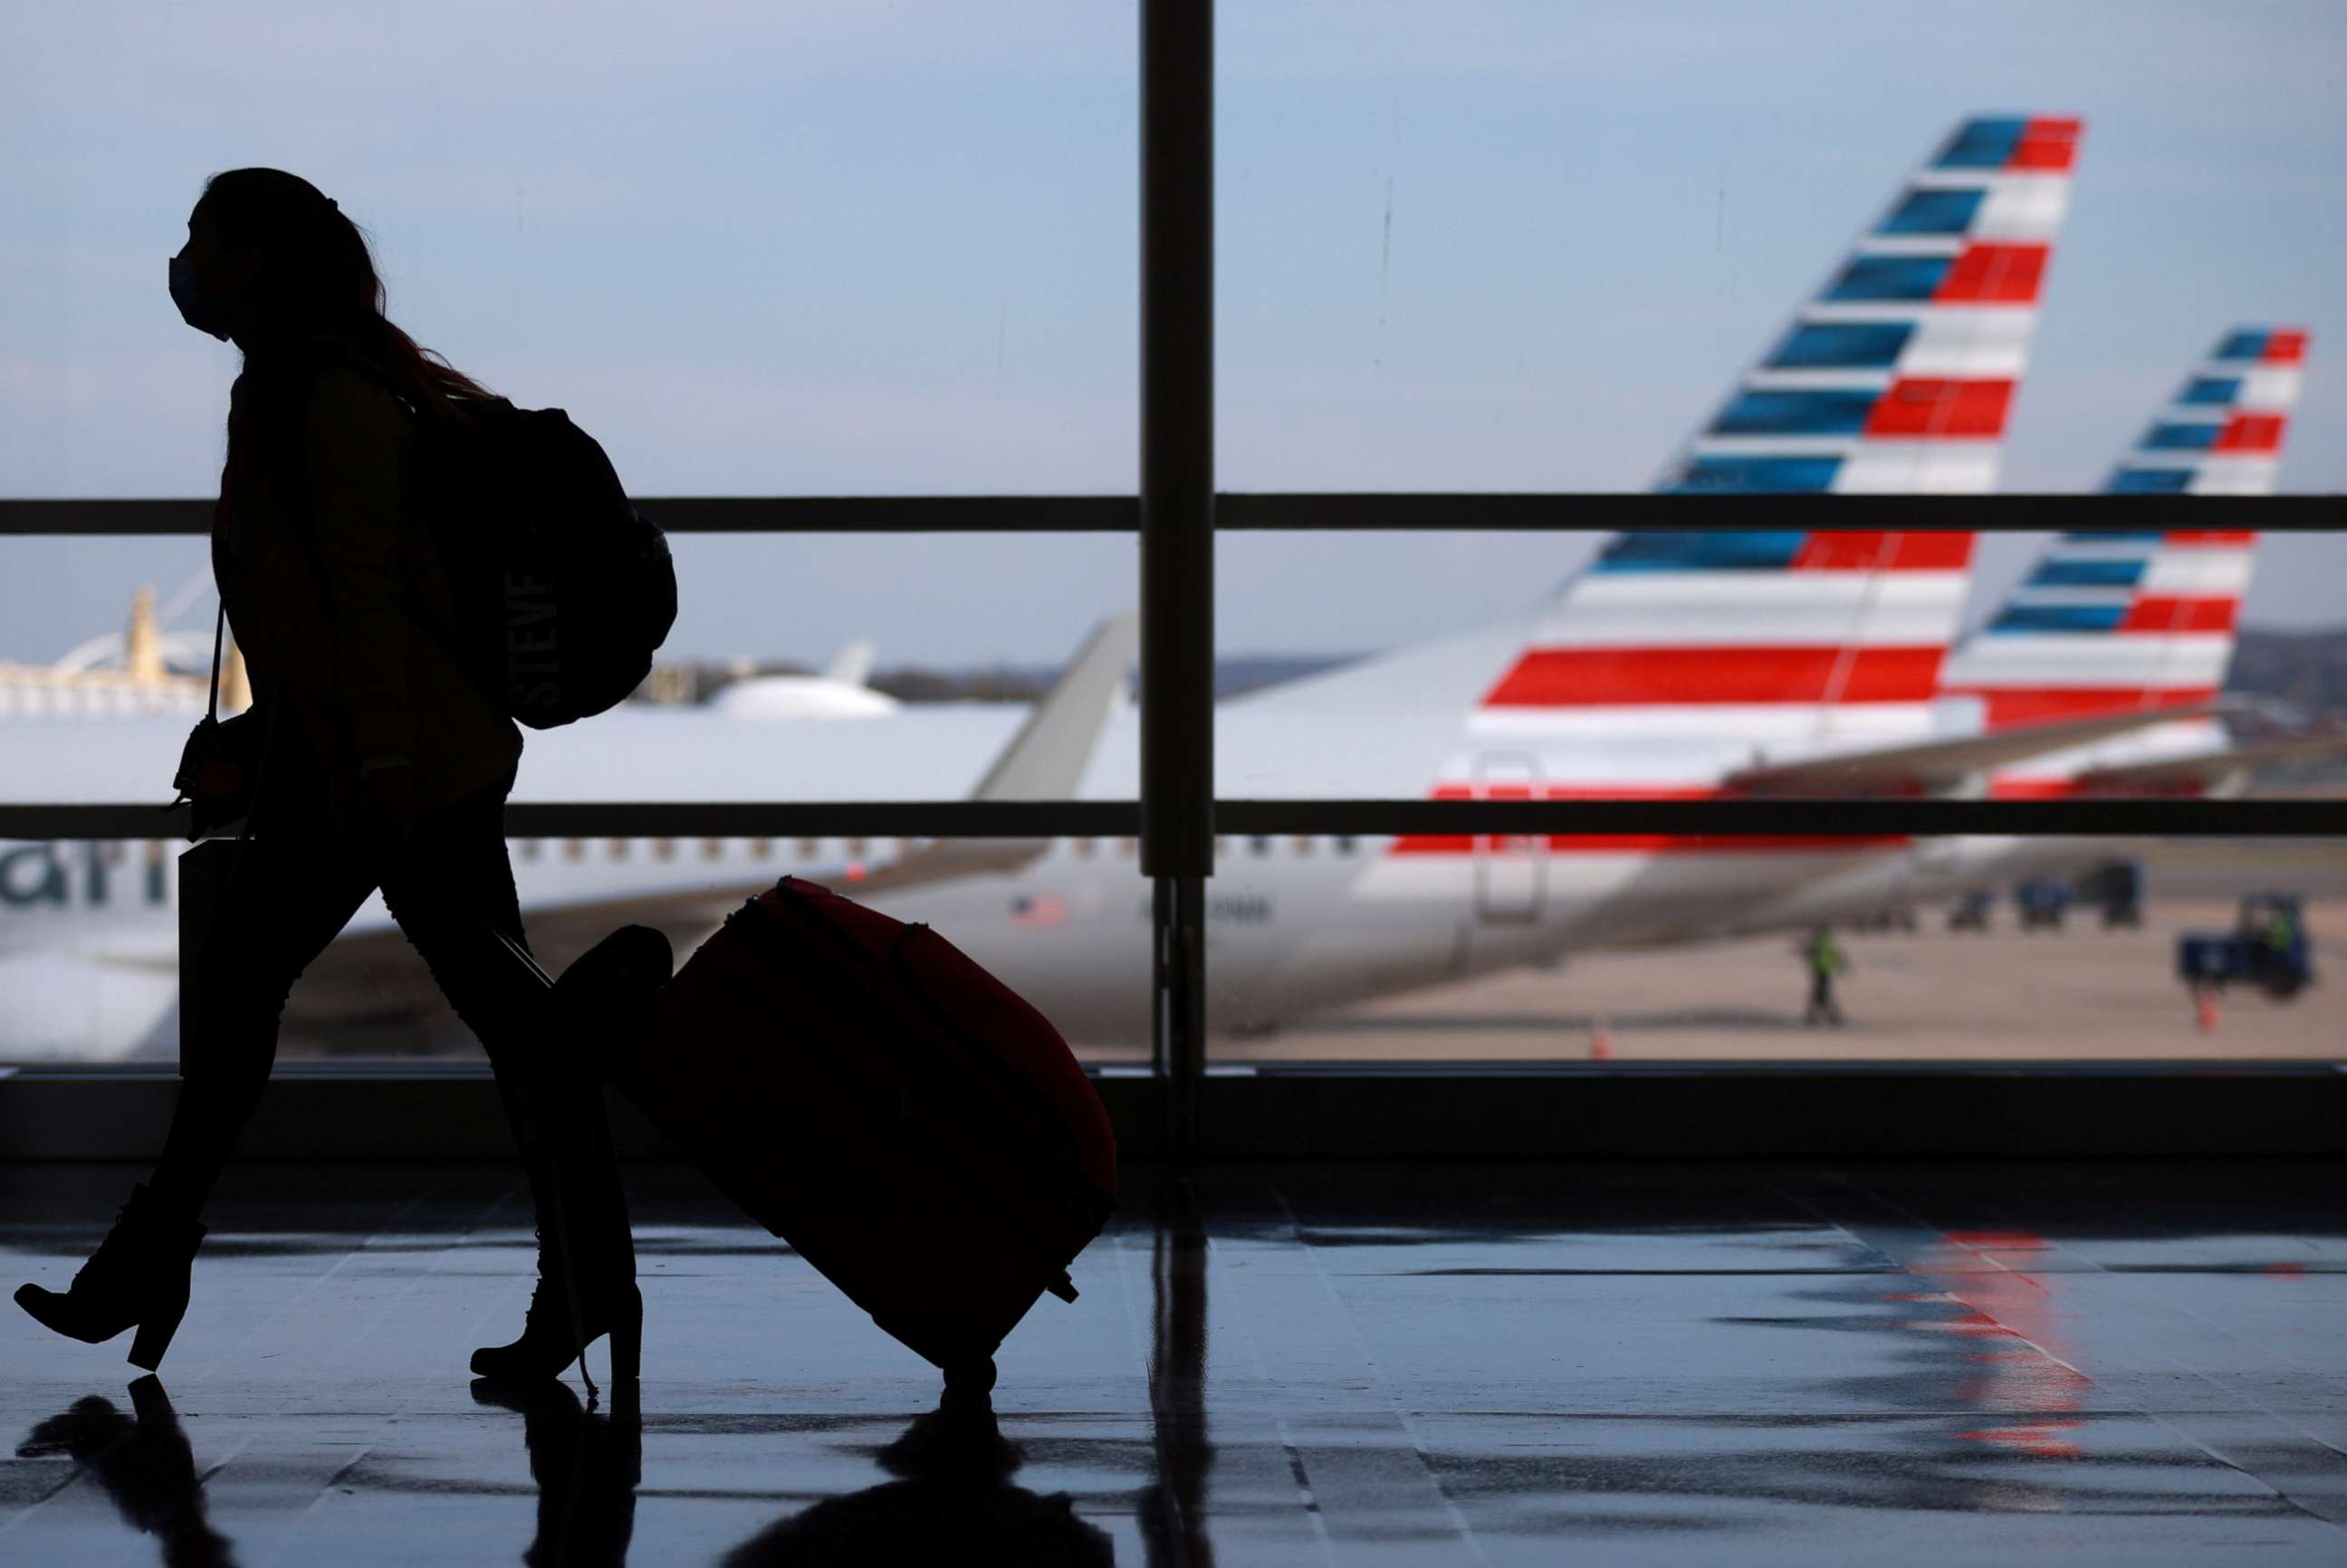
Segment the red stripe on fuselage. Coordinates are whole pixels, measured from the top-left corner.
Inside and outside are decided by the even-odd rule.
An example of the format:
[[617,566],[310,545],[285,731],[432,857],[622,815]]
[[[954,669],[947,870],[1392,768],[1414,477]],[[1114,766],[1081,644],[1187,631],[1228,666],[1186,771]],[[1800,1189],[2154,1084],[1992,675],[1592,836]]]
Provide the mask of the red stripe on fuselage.
[[2250,546],[2258,537],[2254,530],[2232,530],[2229,531],[2170,531],[2163,534],[2163,545],[2185,548]]
[[1933,645],[1868,647],[1657,647],[1531,650],[1483,700],[1486,707],[1532,707],[1924,702],[1932,697],[1944,649]]

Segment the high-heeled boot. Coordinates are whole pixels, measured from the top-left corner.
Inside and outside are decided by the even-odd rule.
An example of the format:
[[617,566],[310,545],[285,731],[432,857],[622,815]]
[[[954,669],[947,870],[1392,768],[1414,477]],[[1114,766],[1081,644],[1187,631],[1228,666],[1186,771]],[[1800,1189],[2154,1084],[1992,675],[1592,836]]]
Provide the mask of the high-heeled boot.
[[62,1294],[28,1283],[18,1287],[14,1298],[24,1310],[51,1330],[94,1345],[130,1328],[137,1328],[128,1357],[129,1363],[151,1372],[157,1368],[188,1306],[192,1260],[207,1227],[166,1207],[147,1186],[136,1185],[108,1235]]
[[633,1381],[640,1373],[642,1312],[629,1216],[598,1081],[572,1086],[543,1086],[504,1096],[530,1184],[538,1247],[538,1278],[520,1337],[507,1345],[477,1348],[470,1360],[475,1375],[498,1380],[544,1380],[559,1376],[590,1343],[609,1334],[612,1378]]

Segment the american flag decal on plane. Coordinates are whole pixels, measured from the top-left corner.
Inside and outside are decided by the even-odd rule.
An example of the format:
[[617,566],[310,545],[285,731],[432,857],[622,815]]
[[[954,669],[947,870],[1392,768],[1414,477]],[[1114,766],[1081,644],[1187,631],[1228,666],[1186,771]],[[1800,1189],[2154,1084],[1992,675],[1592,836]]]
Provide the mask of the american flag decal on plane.
[[2081,123],[2077,118],[1998,117],[1965,120],[1925,165],[1677,460],[1659,487],[1680,493],[1984,493],[1993,487],[2011,402],[2024,366],[2054,240],[2065,211]]
[[[1988,622],[1950,657],[1943,684],[1951,694],[1980,697],[1990,728],[2122,710],[2188,705],[2206,702],[2220,689],[2232,651],[2239,605],[2250,581],[2255,535],[2245,530],[2063,534]],[[2310,335],[2300,329],[2243,327],[2224,333],[2210,358],[2197,366],[2103,487],[2107,493],[2263,495],[2272,490],[2289,414],[2299,391]],[[2060,758],[2033,762],[2032,772],[2058,772]]]

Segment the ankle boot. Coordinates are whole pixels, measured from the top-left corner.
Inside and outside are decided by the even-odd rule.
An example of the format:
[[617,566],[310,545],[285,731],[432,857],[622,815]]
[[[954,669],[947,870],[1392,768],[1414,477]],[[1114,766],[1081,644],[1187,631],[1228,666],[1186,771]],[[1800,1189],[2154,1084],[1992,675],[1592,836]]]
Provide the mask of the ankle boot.
[[507,1345],[477,1348],[470,1362],[476,1376],[500,1380],[541,1380],[556,1378],[598,1337],[610,1334],[612,1378],[630,1382],[639,1377],[642,1310],[625,1197],[597,1081],[565,1093],[543,1086],[526,1095],[506,1097],[531,1189],[538,1248],[538,1278],[520,1337]]
[[103,1342],[128,1328],[138,1328],[127,1359],[150,1373],[158,1367],[188,1306],[192,1259],[207,1229],[190,1217],[169,1212],[144,1184],[136,1185],[108,1235],[75,1276],[67,1293],[56,1293],[29,1283],[20,1286],[14,1298],[31,1317],[56,1332],[92,1344]]

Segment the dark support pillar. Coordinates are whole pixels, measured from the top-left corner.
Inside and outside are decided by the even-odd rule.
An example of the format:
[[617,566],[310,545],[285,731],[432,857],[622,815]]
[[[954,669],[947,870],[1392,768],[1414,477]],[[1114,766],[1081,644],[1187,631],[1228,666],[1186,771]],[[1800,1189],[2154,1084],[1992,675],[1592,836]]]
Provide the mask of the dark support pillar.
[[1198,1147],[1197,1110],[1204,1063],[1204,878],[1212,874],[1213,806],[1213,55],[1211,0],[1141,0],[1141,784],[1143,872],[1155,879],[1153,1022],[1155,1060],[1165,1089],[1168,1154],[1185,1159]]

